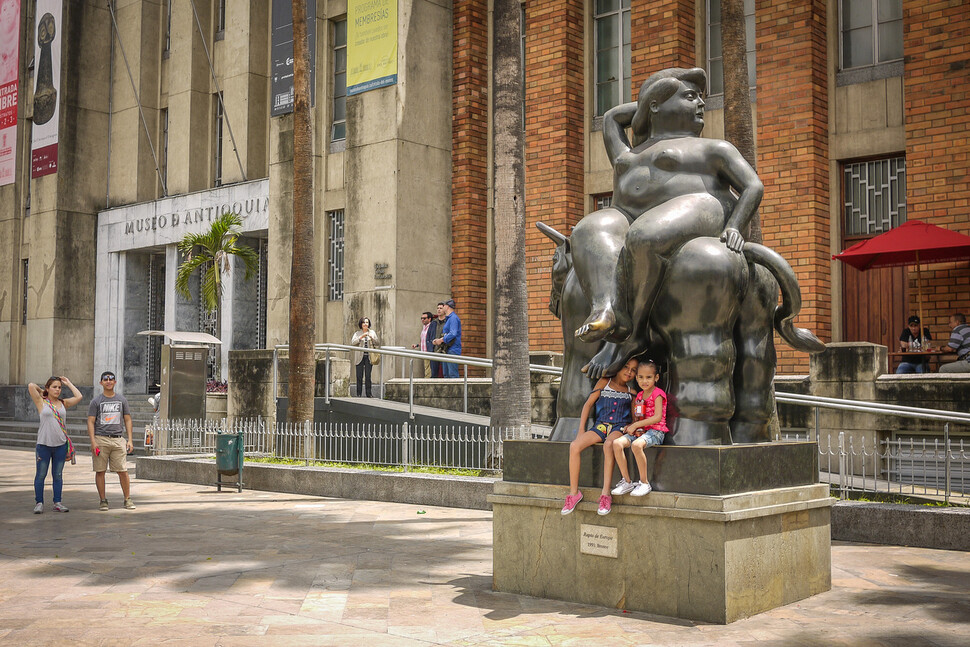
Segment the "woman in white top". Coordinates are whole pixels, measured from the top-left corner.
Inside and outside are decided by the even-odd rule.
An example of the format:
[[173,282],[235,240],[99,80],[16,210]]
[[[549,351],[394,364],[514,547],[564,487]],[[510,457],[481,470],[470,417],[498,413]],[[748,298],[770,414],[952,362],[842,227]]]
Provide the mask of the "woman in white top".
[[[62,474],[68,451],[68,436],[66,430],[66,409],[75,405],[82,400],[82,394],[67,378],[54,376],[48,379],[43,389],[33,383],[27,384],[28,391],[38,410],[40,421],[36,446],[36,470],[34,482],[35,500],[34,514],[43,513],[44,487],[48,472],[52,464],[53,492],[53,510],[57,512],[69,512],[68,508],[61,503],[63,484]],[[61,394],[64,384],[73,392],[73,397],[62,399]]]
[[[351,341],[352,345],[361,347],[362,351],[356,351],[354,359],[356,370],[357,396],[361,397],[362,391],[366,391],[366,397],[372,397],[372,382],[371,373],[372,361],[367,349],[372,348],[377,348],[379,344],[377,334],[370,328],[371,324],[369,318],[363,317],[358,320],[359,330],[354,333]],[[363,389],[362,384],[367,388]]]

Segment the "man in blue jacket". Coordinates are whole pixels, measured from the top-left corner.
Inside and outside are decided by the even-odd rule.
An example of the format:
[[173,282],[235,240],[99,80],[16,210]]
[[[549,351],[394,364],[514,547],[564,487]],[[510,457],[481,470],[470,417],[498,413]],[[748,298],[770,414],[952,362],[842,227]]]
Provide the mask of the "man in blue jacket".
[[[444,344],[447,354],[456,355],[461,355],[461,322],[458,316],[454,311],[456,305],[454,299],[448,299],[444,304],[444,308],[446,317],[443,325],[441,337],[434,339],[433,342],[436,345]],[[458,365],[453,363],[443,363],[444,378],[456,378],[459,376],[458,369]]]

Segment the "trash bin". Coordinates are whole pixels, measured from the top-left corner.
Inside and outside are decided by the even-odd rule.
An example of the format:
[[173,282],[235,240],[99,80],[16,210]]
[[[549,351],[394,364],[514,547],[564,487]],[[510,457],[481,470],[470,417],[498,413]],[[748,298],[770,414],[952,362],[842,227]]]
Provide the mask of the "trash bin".
[[236,476],[237,491],[241,492],[242,480],[242,472],[244,453],[244,434],[240,433],[220,433],[216,435],[216,464],[218,476],[217,482],[218,490],[221,492],[222,476]]

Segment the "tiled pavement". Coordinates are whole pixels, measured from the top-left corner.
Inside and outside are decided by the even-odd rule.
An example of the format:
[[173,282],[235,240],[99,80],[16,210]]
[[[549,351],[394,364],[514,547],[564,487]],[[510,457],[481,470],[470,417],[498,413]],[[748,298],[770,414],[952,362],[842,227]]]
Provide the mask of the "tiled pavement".
[[32,452],[0,449],[0,645],[430,645],[903,645],[970,645],[970,554],[959,552],[849,544],[833,545],[833,591],[723,627],[615,610],[491,592],[491,518],[488,512],[330,499],[250,491],[216,493],[215,488],[133,480],[134,511],[123,510],[117,478],[108,474],[110,512],[98,512],[89,456],[65,468],[67,514],[32,515]]

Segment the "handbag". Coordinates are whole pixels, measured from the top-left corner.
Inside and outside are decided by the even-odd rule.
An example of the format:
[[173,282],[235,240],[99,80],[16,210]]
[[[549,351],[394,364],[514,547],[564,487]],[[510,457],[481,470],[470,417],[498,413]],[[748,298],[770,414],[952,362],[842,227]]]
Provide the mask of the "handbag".
[[73,444],[67,432],[65,422],[55,407],[51,403],[49,400],[44,400],[50,408],[63,433],[64,433],[68,445],[68,449],[66,459],[70,461],[71,464],[76,464],[76,456]]
[[[371,365],[376,366],[380,364],[382,358],[382,354],[374,353],[369,353],[370,361]],[[379,348],[379,345],[375,343],[373,349]]]

